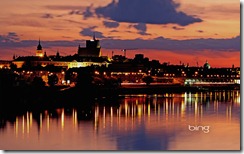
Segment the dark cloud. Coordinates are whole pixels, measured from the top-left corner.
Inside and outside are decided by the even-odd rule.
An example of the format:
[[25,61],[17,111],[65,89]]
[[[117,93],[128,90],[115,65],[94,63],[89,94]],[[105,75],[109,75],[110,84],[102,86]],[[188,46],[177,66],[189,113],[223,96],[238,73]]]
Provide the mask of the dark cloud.
[[46,14],[41,17],[46,18],[61,17],[69,15],[82,15],[83,17],[83,19],[88,19],[86,18],[92,17],[94,16],[93,11],[92,13],[91,9],[93,5],[89,6],[90,7],[74,6],[69,6],[55,5],[57,6],[53,5],[55,6],[46,6],[46,8],[54,10],[72,10],[70,11],[66,14],[61,14],[53,16],[50,14]]
[[67,19],[65,19],[63,20],[71,23],[74,23],[80,25],[83,23],[81,22],[80,22],[73,20]]
[[202,22],[202,19],[194,17],[195,16],[187,15],[186,13],[179,11],[175,10],[179,7],[179,4],[177,4],[172,0],[119,0],[117,1],[113,0],[111,3],[104,7],[99,7],[95,9],[96,14],[100,17],[104,17],[118,22],[141,23],[158,24],[166,24],[170,23],[177,24],[183,26],[184,26],[197,22]]
[[129,31],[131,30],[127,30],[124,32],[133,34],[135,32]]
[[0,42],[5,43],[11,42],[15,42],[20,40],[18,35],[14,32],[10,32],[6,35],[0,35]]
[[119,25],[119,23],[117,22],[103,21],[104,26],[108,28],[117,28]]
[[43,6],[46,8],[53,10],[77,10],[84,9],[86,8],[78,5],[49,5],[47,6]]
[[91,36],[92,37],[94,33],[97,39],[98,38],[104,38],[106,37],[102,34],[104,33],[99,32],[94,30],[95,26],[94,27],[86,28],[85,28],[81,31],[80,32],[81,35],[84,36]]
[[[36,47],[38,44],[38,39],[36,40],[24,40],[16,42],[0,42],[0,46],[4,49],[12,49],[17,48],[15,49],[31,48],[29,47],[33,48],[34,53],[36,48]],[[63,40],[47,41],[42,41],[41,39],[41,44],[44,50],[55,47],[76,47],[80,44],[85,45],[85,41],[83,40],[64,41]]]
[[133,27],[140,31],[141,31],[145,32],[147,29],[146,24],[144,23],[139,23],[133,26]]
[[83,15],[83,18],[86,19],[93,16],[93,14],[90,10],[91,7],[87,7],[86,9],[85,7],[85,11],[79,10],[73,10],[68,13],[68,15]]
[[[240,36],[238,36],[234,38],[224,39],[199,39],[179,40],[174,40],[161,37],[160,37],[150,40],[137,39],[133,40],[123,40],[105,39],[102,41],[104,49],[105,48],[121,48],[121,49],[126,48],[130,48],[151,49],[163,50],[176,51],[181,51],[190,53],[194,53],[194,51],[212,50],[213,51],[240,51]],[[106,44],[111,44],[109,45]]]
[[120,32],[117,30],[111,30],[110,32],[112,33],[116,32]]
[[53,15],[48,13],[45,14],[40,17],[45,18],[53,18]]
[[90,17],[93,17],[93,13],[91,12],[91,8],[92,6],[89,7],[88,6],[82,14],[84,19],[86,19]]
[[202,30],[197,30],[197,32],[201,33],[205,32]]
[[[83,36],[88,36],[92,37],[95,31],[96,38],[102,38],[101,43],[102,47],[108,49],[122,49],[129,48],[148,49],[149,52],[151,48],[152,49],[161,50],[166,50],[174,52],[179,52],[184,53],[193,54],[198,51],[210,50],[214,52],[229,51],[227,52],[237,51],[241,51],[241,45],[240,36],[232,38],[224,39],[196,39],[180,40],[176,40],[160,37],[153,39],[149,40],[145,40],[140,38],[131,40],[127,40],[115,39],[107,37],[104,37],[103,33],[94,30],[96,27],[84,28],[80,33]],[[35,40],[20,40],[18,36],[15,32],[10,32],[6,35],[0,35],[1,54],[5,54],[5,50],[9,48],[9,51],[15,51],[15,49],[22,49],[27,47],[31,47],[34,51],[38,43],[38,38]],[[80,44],[85,45],[85,40],[81,40],[65,41],[61,40],[49,41],[45,41],[41,40],[42,47],[46,49],[56,47],[76,47]]]
[[68,15],[82,15],[84,13],[82,11],[78,10],[73,10],[69,12]]
[[146,32],[147,28],[145,23],[137,23],[139,24],[129,26],[129,27],[133,27],[138,30],[138,34],[143,35],[151,35],[147,33]]
[[175,30],[184,30],[184,28],[173,26],[172,28]]
[[67,39],[68,38],[69,39],[73,37],[67,36],[62,36],[62,38],[66,38]]

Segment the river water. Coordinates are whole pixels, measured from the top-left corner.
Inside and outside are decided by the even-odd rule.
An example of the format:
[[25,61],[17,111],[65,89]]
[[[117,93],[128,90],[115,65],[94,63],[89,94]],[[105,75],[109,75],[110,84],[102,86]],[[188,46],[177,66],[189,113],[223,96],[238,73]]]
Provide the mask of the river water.
[[[35,113],[33,112],[27,112],[21,115],[4,118],[0,116],[0,149],[7,150],[124,150],[135,150],[139,151],[150,150],[160,151],[169,150],[240,150],[240,90],[236,91],[224,91],[188,93],[165,93],[161,95],[147,95],[143,94],[139,95],[124,95],[116,100],[97,102],[93,105],[84,107],[68,108],[62,108]],[[84,103],[81,99],[77,102]]]

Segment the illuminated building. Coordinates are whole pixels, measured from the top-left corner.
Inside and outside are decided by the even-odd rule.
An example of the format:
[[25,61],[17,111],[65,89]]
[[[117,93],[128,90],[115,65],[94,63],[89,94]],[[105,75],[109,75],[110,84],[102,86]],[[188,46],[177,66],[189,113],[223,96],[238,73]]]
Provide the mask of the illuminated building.
[[[136,54],[134,59],[129,59],[124,56],[120,55],[113,55],[111,62],[109,58],[101,56],[101,48],[99,40],[96,39],[94,34],[93,39],[86,41],[86,47],[81,49],[80,45],[76,54],[68,56],[60,56],[58,51],[56,55],[47,56],[46,51],[43,55],[42,47],[39,39],[35,56],[14,57],[12,63],[23,70],[27,70],[33,66],[37,68],[35,69],[40,69],[41,67],[45,67],[47,72],[47,66],[52,66],[62,68],[61,71],[65,71],[71,68],[75,68],[91,66],[101,66],[105,67],[102,73],[106,75],[114,77],[118,79],[123,83],[142,83],[145,76],[150,76],[153,78],[153,82],[157,83],[168,84],[182,84],[180,85],[207,84],[240,84],[240,67],[219,68],[215,68],[211,67],[207,60],[204,65],[199,67],[198,66],[191,66],[180,63],[180,65],[171,65],[167,62],[161,64],[158,60],[150,60],[142,54]],[[0,68],[3,68],[7,64],[0,64]],[[10,66],[9,62],[7,66]]]
[[17,68],[23,68],[21,67],[25,65],[36,66],[40,66],[45,67],[49,65],[58,66],[58,67],[62,67],[65,69],[82,67],[93,66],[91,65],[102,66],[108,66],[110,62],[105,58],[103,57],[79,57],[78,55],[75,55],[71,56],[61,57],[60,59],[45,57],[27,56],[23,57],[19,57],[11,62],[17,66]]
[[56,55],[57,56],[47,56],[46,51],[43,55],[42,45],[41,47],[40,38],[39,40],[39,44],[37,45],[36,56],[26,56],[14,58],[15,59],[11,62],[17,66],[17,68],[23,68],[21,67],[25,65],[36,66],[40,66],[45,67],[49,65],[58,66],[58,67],[62,67],[65,69],[91,66],[93,65],[100,66],[104,66],[108,67],[110,63],[109,59],[106,57],[102,57],[100,52],[101,46],[100,48],[99,40],[96,40],[95,35],[94,35],[92,40],[87,40],[86,43],[86,48],[81,48],[79,45],[78,54],[74,54],[73,56],[60,56],[58,51]]
[[5,68],[9,68],[11,63],[11,61],[5,60],[0,60],[0,69]]
[[37,57],[43,57],[44,56],[43,53],[42,47],[40,43],[40,39],[39,38],[39,43],[37,47],[36,54]]
[[207,60],[206,62],[203,67],[205,68],[203,69],[210,69],[210,65]]

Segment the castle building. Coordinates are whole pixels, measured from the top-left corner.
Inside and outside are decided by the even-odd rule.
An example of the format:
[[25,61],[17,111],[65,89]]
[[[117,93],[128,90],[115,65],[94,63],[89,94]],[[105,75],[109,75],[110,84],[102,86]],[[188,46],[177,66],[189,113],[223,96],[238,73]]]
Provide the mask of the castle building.
[[79,56],[92,57],[99,57],[101,56],[101,52],[100,49],[101,51],[100,41],[95,38],[95,33],[93,36],[93,39],[89,40],[86,40],[86,47],[80,47],[80,46],[79,44],[78,50],[78,54]]
[[14,64],[19,68],[20,68],[24,65],[35,66],[40,66],[44,67],[50,65],[61,67],[65,69],[73,68],[84,67],[95,65],[100,66],[104,66],[109,67],[107,66],[111,63],[110,62],[107,57],[102,57],[100,51],[101,47],[99,43],[99,40],[96,40],[95,35],[94,35],[92,40],[87,40],[86,43],[86,48],[81,48],[79,45],[78,53],[71,56],[60,56],[58,51],[56,55],[57,56],[47,56],[46,52],[44,53],[41,45],[40,38],[37,46],[36,55],[34,56],[26,56],[14,58],[12,62]]

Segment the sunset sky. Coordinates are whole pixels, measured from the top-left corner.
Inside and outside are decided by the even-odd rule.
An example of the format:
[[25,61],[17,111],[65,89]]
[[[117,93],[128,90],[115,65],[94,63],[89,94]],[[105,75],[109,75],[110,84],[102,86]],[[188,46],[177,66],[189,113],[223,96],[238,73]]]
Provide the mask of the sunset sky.
[[24,56],[35,55],[36,47],[40,38],[43,49],[49,55],[55,54],[57,50],[63,55],[72,55],[76,53],[79,45],[85,46],[85,40],[91,39],[94,32],[102,47],[102,55],[111,57],[112,50],[116,54],[123,54],[122,49],[127,49],[127,56],[132,59],[136,53],[142,53],[151,60],[156,59],[162,62],[170,62],[171,64],[188,63],[190,66],[203,65],[207,59],[212,67],[223,67],[240,66],[240,1],[234,0],[139,0],[68,0],[43,0],[39,1],[27,0],[1,0],[0,11],[0,59],[11,59],[14,54],[18,56]]

